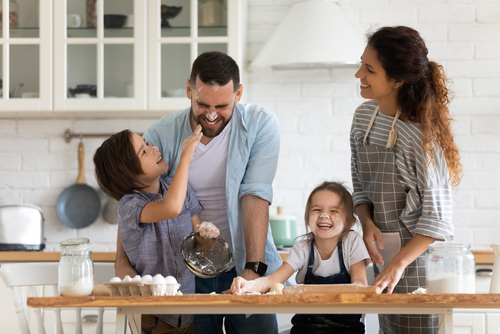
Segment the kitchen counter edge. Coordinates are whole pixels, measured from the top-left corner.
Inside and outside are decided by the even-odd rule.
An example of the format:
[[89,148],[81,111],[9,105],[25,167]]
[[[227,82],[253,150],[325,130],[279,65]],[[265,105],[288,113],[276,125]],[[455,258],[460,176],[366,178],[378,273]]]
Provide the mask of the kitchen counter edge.
[[[57,262],[60,258],[60,252],[0,252],[0,262],[45,262],[50,261]],[[471,250],[475,257],[476,264],[492,264],[494,261],[494,254],[492,250]],[[116,256],[116,252],[93,252],[92,257],[94,262],[115,262]],[[283,262],[286,258],[287,254],[280,252]]]
[[[6,263],[9,262],[58,262],[60,259],[60,252],[47,252],[25,251],[4,251],[0,253],[0,262]],[[92,258],[94,262],[115,262],[116,256],[116,252],[92,252]]]

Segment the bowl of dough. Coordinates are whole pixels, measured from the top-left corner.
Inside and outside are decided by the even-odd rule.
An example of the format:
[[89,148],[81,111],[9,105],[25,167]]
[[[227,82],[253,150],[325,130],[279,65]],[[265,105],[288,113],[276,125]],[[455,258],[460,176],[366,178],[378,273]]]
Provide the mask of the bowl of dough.
[[198,232],[192,232],[184,238],[181,249],[182,251],[183,260],[187,268],[195,275],[202,278],[211,278],[219,275],[227,270],[232,261],[233,256],[230,245],[221,237],[207,239],[200,237]]

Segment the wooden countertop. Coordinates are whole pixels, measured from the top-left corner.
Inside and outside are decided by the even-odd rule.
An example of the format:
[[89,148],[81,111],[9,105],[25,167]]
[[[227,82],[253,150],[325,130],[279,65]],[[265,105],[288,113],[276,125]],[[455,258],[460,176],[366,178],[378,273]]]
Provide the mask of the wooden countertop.
[[[494,255],[493,250],[471,250],[475,257],[475,263],[478,264],[493,264],[494,262]],[[284,252],[279,252],[280,256],[281,257],[284,262],[286,258],[288,254],[289,253]]]
[[[29,251],[21,252],[0,252],[0,262],[58,262],[60,259],[60,252],[49,252]],[[94,262],[115,262],[116,256],[116,252],[92,252],[92,258]]]
[[[44,252],[28,251],[26,252],[0,252],[0,262],[57,262],[60,258],[60,252]],[[494,254],[492,250],[471,250],[475,257],[476,264],[492,264],[494,261]],[[116,254],[113,252],[92,252],[93,262],[114,262],[116,258]],[[283,261],[285,260],[288,254],[280,251],[280,255]]]
[[283,295],[219,295],[196,294],[192,295],[172,296],[99,296],[77,297],[30,297],[27,301],[27,305],[34,308],[71,307],[114,307],[125,308],[129,307],[152,308],[169,308],[177,313],[192,312],[192,308],[200,307],[207,308],[216,314],[217,308],[242,308],[251,307],[274,308],[290,308],[291,314],[293,310],[302,307],[372,307],[411,308],[500,308],[500,294],[389,294],[305,294]]
[[494,254],[493,250],[471,250],[475,257],[475,263],[478,264],[493,264],[494,262]]

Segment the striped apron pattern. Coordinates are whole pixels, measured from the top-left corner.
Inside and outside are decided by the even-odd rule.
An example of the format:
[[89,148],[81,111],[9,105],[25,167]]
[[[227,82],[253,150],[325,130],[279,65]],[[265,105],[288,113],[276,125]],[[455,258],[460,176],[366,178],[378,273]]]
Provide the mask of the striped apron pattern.
[[[380,229],[382,233],[395,232],[399,233],[402,243],[402,248],[408,244],[413,237],[413,235],[399,218],[406,205],[406,192],[398,178],[394,151],[392,147],[372,146],[366,144],[366,139],[371,129],[372,121],[368,127],[363,144],[357,146],[357,166],[361,183],[365,194],[373,202],[373,222]],[[380,328],[387,334],[437,334],[439,329],[438,315],[379,315]],[[426,287],[425,266],[426,252],[405,268],[404,277],[396,286],[393,293],[410,293],[420,287]],[[374,265],[375,276],[379,275],[379,270]],[[378,111],[378,106],[374,112],[373,119]],[[393,125],[397,118],[396,116]]]

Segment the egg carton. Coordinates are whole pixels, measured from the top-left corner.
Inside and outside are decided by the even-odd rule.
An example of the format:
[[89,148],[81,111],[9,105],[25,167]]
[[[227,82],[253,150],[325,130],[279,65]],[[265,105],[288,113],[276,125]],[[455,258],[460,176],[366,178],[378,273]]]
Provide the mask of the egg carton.
[[104,283],[108,290],[111,296],[173,296],[179,293],[178,290],[181,284],[175,283],[168,283],[156,284],[152,283],[132,282],[134,281],[125,282],[114,282]]

